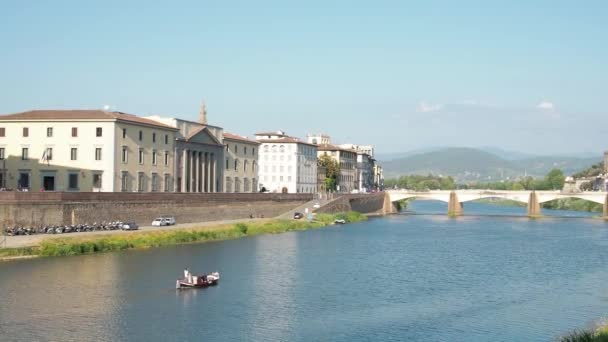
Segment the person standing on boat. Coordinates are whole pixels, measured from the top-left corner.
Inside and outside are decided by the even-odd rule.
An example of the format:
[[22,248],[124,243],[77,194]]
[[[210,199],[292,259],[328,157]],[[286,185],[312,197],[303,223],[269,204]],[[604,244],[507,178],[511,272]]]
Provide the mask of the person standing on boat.
[[186,279],[186,281],[189,277],[189,271],[186,267],[184,270],[184,279]]

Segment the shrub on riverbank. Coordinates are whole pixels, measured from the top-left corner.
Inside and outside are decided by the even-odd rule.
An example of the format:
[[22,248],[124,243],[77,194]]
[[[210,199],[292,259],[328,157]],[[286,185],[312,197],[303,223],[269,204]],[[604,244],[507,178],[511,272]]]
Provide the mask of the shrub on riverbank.
[[559,342],[608,342],[608,325],[604,325],[594,330],[576,330],[558,339]]
[[239,237],[270,233],[272,234],[317,228],[329,225],[337,219],[343,219],[348,222],[356,222],[368,219],[365,215],[355,212],[349,212],[332,215],[328,214],[319,214],[314,221],[300,220],[284,220],[254,221],[246,223],[239,223],[232,225],[220,225],[212,227],[184,229],[173,229],[145,232],[137,232],[113,235],[51,239],[44,240],[38,248],[31,247],[23,248],[0,249],[0,257],[8,257],[28,255],[51,256],[60,256],[75,255],[143,248],[158,247],[188,243],[234,239]]

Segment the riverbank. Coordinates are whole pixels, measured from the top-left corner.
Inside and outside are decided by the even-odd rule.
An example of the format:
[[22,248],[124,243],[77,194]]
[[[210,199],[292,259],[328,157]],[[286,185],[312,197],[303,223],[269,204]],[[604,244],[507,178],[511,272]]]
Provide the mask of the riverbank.
[[572,332],[567,335],[563,336],[559,339],[559,342],[608,342],[608,323],[602,323],[596,328],[584,330],[577,330]]
[[42,241],[39,246],[14,248],[6,248],[0,249],[0,260],[9,260],[45,256],[62,256],[88,254],[123,250],[148,248],[191,243],[225,240],[257,235],[262,234],[274,234],[302,230],[321,228],[332,224],[337,219],[342,219],[349,223],[367,220],[366,215],[356,212],[333,214],[318,214],[312,222],[304,220],[282,220],[272,219],[261,221],[244,222],[232,224],[219,224],[214,226],[173,229],[169,228],[162,230],[146,232],[142,231],[134,232],[126,232],[122,234],[85,236],[50,239]]
[[[542,208],[552,210],[565,210],[589,212],[597,212],[601,213],[603,209],[603,205],[598,203],[576,198],[566,198],[542,203]],[[503,199],[498,199],[491,198],[487,199],[481,199],[474,202],[495,205],[517,207],[526,207],[526,203]]]

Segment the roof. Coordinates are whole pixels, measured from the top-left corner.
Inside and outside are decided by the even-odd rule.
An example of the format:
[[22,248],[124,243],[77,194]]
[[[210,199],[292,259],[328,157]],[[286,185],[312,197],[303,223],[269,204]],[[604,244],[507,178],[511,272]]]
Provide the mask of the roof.
[[340,151],[356,153],[358,152],[355,150],[343,148],[335,145],[328,144],[324,144],[322,145],[316,145],[319,151]]
[[226,132],[224,132],[223,135],[224,139],[232,140],[236,140],[254,144],[260,144],[258,141],[246,138],[246,137],[241,136]]
[[204,131],[206,135],[210,137],[213,142],[218,145],[222,145],[219,141],[207,128],[207,126],[203,126],[198,128],[193,131],[184,139],[179,139],[185,141],[190,142],[194,137]]
[[311,144],[307,142],[291,137],[287,138],[271,139],[258,139],[257,141],[261,143],[295,143],[318,147],[316,146],[318,145]]
[[255,133],[256,136],[275,136],[290,137],[287,135],[282,131],[280,132],[274,131],[276,132],[265,132]]
[[0,115],[0,121],[40,121],[63,120],[101,120],[99,121],[113,120],[126,122],[136,124],[152,126],[173,130],[177,130],[176,128],[163,124],[153,120],[144,118],[131,114],[120,112],[115,112],[99,110],[34,110],[24,112],[6,115]]

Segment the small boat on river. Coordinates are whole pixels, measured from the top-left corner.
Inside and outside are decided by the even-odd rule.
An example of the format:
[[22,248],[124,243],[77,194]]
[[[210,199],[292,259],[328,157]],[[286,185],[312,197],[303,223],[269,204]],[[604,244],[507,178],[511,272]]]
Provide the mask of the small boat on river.
[[178,279],[176,282],[176,289],[187,288],[202,288],[215,285],[219,282],[220,277],[219,272],[213,272],[209,274],[205,275],[192,275],[187,268],[184,272],[184,278]]
[[343,219],[336,219],[334,222],[334,224],[344,224],[347,222]]

